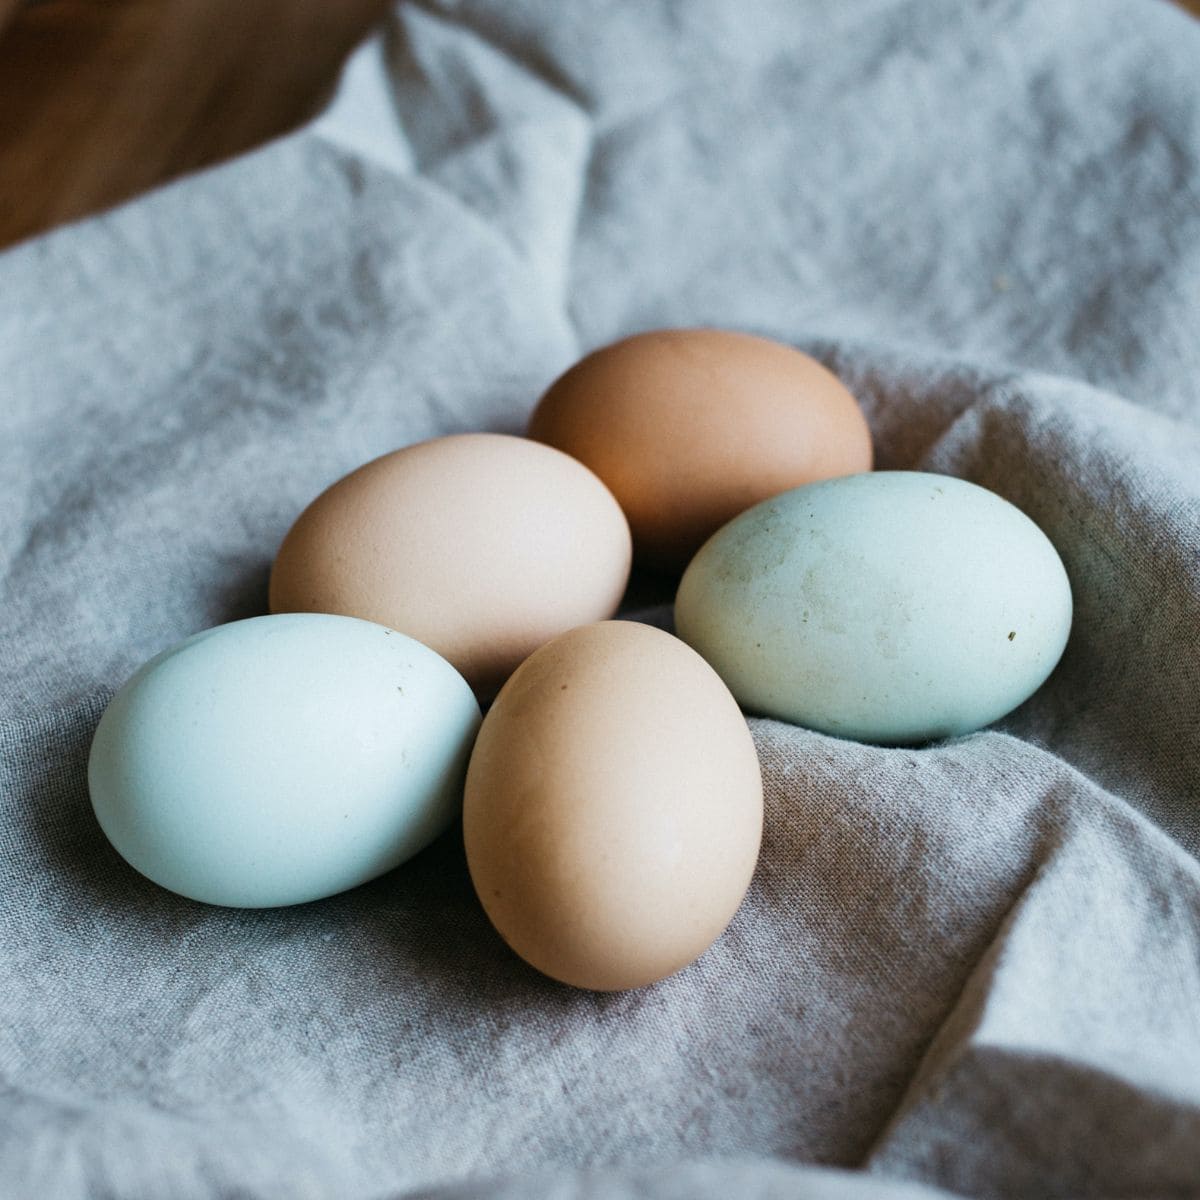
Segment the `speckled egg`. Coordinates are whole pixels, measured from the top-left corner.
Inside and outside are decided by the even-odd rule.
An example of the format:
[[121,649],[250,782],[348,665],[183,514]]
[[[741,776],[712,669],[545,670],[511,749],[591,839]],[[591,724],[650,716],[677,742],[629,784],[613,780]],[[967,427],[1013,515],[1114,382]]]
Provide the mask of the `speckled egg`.
[[745,708],[836,735],[883,744],[912,743],[969,732],[996,720],[1027,699],[1047,678],[1064,651],[1072,620],[1072,595],[1066,571],[1052,543],[1032,520],[1000,496],[957,478],[915,472],[880,472],[836,479],[799,488],[759,504],[718,531],[697,554],[682,578],[675,609],[677,632],[712,664]]

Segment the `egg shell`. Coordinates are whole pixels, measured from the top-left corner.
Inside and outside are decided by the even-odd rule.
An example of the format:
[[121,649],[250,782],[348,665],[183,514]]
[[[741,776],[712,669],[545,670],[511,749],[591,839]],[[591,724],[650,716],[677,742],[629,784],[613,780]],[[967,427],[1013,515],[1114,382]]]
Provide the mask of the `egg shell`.
[[577,987],[601,990],[631,989],[661,979],[696,959],[725,929],[749,886],[761,839],[763,804],[759,762],[745,720],[727,689],[699,656],[667,632],[632,622],[604,622],[568,632],[539,650],[511,677],[484,721],[470,764],[464,803],[464,836],[471,877],[488,917],[511,948],[540,972]]
[[468,755],[480,721],[479,707],[467,684],[450,665],[422,644],[376,624],[336,615],[298,614],[255,618],[217,627],[190,638],[146,663],[116,694],[101,718],[91,746],[88,775],[92,804],[105,835],[130,865],[161,886],[195,900],[233,907],[273,907],[315,900],[361,884],[395,867],[435,839],[459,814]]
[[882,744],[914,743],[969,732],[994,721],[1027,699],[1048,677],[1065,649],[1072,618],[1072,593],[1063,563],[1045,534],[1016,507],[992,492],[956,478],[916,472],[880,472],[812,484],[765,501],[725,526],[701,549],[683,576],[674,609],[677,632],[710,661],[746,709],[837,735]]
[[834,375],[814,359],[790,347],[757,336],[710,329],[682,329],[641,333],[589,354],[551,385],[534,410],[528,435],[571,454],[595,471],[613,492],[631,522],[636,558],[648,566],[664,569],[681,568],[707,537],[738,513],[779,492],[820,479],[869,470],[873,462],[869,429],[855,398]]
[[496,434],[462,434],[419,443],[374,460],[335,483],[303,512],[284,540],[271,574],[269,598],[271,612],[308,611],[338,613],[378,621],[418,639],[448,659],[483,697],[489,697],[528,654],[561,631],[614,614],[630,575],[631,545],[628,524],[611,493],[592,472],[562,452],[524,439]]

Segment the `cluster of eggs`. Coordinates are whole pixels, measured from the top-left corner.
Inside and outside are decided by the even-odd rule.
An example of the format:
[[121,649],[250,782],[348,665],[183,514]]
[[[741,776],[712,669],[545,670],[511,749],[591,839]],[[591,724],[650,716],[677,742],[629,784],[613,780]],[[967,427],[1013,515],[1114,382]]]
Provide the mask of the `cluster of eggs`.
[[[270,615],[206,630],[148,662],[114,697],[95,732],[88,772],[93,805],[104,832],[129,864],[168,889],[213,904],[266,908],[318,899],[370,880],[413,856],[461,816],[469,871],[482,906],[501,936],[526,961],[557,980],[596,990],[643,986],[696,959],[727,926],[748,888],[761,841],[763,798],[758,760],[741,708],[845,736],[891,745],[965,732],[1000,717],[1039,687],[1064,649],[1071,618],[1070,588],[1054,547],[1028,518],[997,495],[951,477],[872,470],[871,438],[859,405],[837,378],[808,356],[761,338],[704,329],[641,334],[589,355],[554,383],[535,408],[526,438],[467,433],[416,444],[369,463],[334,484],[303,512],[282,543],[270,577]],[[614,620],[635,559],[655,571],[679,571],[675,637],[647,624]]]

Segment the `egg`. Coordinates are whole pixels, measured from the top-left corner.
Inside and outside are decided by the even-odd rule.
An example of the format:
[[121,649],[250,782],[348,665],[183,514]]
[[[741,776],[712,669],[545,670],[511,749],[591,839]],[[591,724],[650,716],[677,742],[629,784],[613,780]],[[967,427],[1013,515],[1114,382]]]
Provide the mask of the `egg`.
[[882,744],[905,744],[967,733],[994,721],[1024,701],[1045,681],[1064,651],[1072,621],[1072,595],[1066,571],[1053,545],[1033,521],[1002,497],[968,482],[941,475],[897,471],[851,476],[799,488],[762,503],[723,527],[698,553],[683,575],[674,608],[677,633],[711,663],[746,709],[832,734]]
[[628,524],[612,494],[590,470],[557,449],[511,436],[481,433],[447,436],[411,446],[369,462],[331,486],[303,512],[283,541],[271,573],[269,599],[271,612],[310,611],[351,615],[388,625],[430,646],[455,666],[481,695],[489,698],[526,655],[557,634],[578,625],[609,617],[616,611],[630,573],[631,545]]
[[87,774],[92,804],[101,828],[123,859],[149,879],[190,899],[234,907],[273,907],[315,900],[371,880],[420,851],[459,814],[468,755],[480,721],[479,707],[467,683],[430,648],[385,627],[340,615],[296,614],[241,620],[191,637],[148,662],[116,693],[99,722],[91,748]]
[[761,840],[763,800],[758,760],[745,720],[724,684],[699,656],[667,632],[633,622],[602,622],[568,632],[538,650],[509,680],[486,717],[470,762],[464,802],[464,839],[471,878],[487,916],[510,947],[540,972],[577,987],[600,990],[636,988],[666,977],[696,959],[725,929],[748,888]]
[[567,452],[591,468],[610,488],[630,520],[637,559],[646,566],[667,570],[681,568],[709,535],[740,512],[775,494],[820,479],[870,470],[873,449],[866,421],[852,393],[820,363],[793,348],[760,337],[711,329],[676,329],[639,334],[593,352],[555,381],[539,402],[528,425],[529,436]]

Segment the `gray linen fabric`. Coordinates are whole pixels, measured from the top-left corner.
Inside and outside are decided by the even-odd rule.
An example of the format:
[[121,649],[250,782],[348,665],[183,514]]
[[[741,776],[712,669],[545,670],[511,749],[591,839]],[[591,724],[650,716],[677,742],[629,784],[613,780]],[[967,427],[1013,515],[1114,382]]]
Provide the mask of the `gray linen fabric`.
[[[1154,0],[746,0],[445,0],[402,6],[316,125],[249,156],[0,255],[0,1189],[6,1200],[281,1198],[846,1197],[1151,1197],[1200,1193],[1200,22]],[[291,910],[241,913],[185,902],[142,880],[109,849],[90,814],[83,771],[102,705],[139,662],[194,630],[264,610],[266,570],[286,526],[318,489],[367,458],[429,435],[474,428],[517,430],[546,383],[584,349],[644,327],[702,323],[752,330],[807,348],[839,371],[867,408],[882,465],[961,474],[1015,501],[1047,531],[1068,564],[1078,608],[1070,648],[1047,687],[997,728],[924,749],[875,749],[762,719],[752,723],[768,786],[765,846],[751,893],[728,933],[695,965],[660,985],[620,996],[575,992],[538,976],[505,951],[474,902],[456,833],[391,875],[345,896]]]

